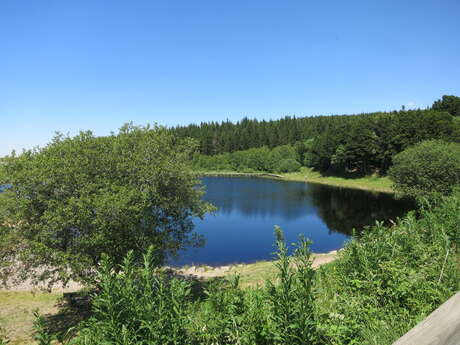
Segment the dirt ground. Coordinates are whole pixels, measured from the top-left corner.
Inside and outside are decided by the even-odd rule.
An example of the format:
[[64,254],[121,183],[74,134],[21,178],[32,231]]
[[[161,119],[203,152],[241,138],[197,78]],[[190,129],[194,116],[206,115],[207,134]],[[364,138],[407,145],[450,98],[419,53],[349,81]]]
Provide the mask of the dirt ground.
[[[253,285],[258,283],[262,283],[266,279],[271,277],[274,273],[275,269],[273,261],[261,261],[256,263],[246,264],[239,264],[215,267],[207,266],[197,266],[185,267],[181,269],[177,269],[176,272],[180,274],[207,279],[205,278],[222,277],[237,274],[241,276],[242,285]],[[317,268],[322,265],[333,261],[337,256],[337,251],[332,251],[328,253],[318,254],[312,254],[313,259],[312,268]]]

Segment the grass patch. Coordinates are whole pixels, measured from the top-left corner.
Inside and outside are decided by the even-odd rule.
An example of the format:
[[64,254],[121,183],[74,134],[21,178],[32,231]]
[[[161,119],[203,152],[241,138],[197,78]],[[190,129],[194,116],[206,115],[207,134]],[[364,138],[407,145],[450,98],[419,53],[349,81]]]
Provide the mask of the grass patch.
[[[180,272],[197,276],[204,280],[222,277],[230,278],[236,275],[239,275],[239,282],[241,287],[263,287],[268,280],[273,280],[276,276],[277,269],[276,266],[277,262],[276,260],[266,261],[265,260],[252,263],[237,264],[228,266],[214,267],[205,266],[205,270],[200,266],[196,268],[195,267],[185,266],[179,269]],[[328,253],[312,253],[312,267],[315,269],[336,259],[337,255],[336,250]]]
[[276,268],[273,261],[261,261],[259,262],[235,266],[225,273],[225,276],[229,276],[239,274],[240,278],[240,283],[242,287],[262,285],[266,282],[267,279],[273,279],[276,274]]
[[32,324],[34,319],[33,312],[34,309],[39,309],[41,314],[54,314],[58,312],[58,308],[56,305],[60,297],[62,297],[62,293],[51,293],[41,292],[33,293],[29,291],[0,291],[0,324],[6,331],[7,337],[11,340],[10,345],[24,345],[33,343],[31,336],[32,332]]
[[10,340],[9,345],[24,345],[37,344],[32,338],[33,334],[34,310],[39,309],[39,314],[43,316],[45,330],[51,335],[56,337],[58,341],[56,344],[67,343],[64,340],[75,335],[74,332],[68,332],[82,321],[88,318],[90,313],[89,306],[89,299],[84,297],[89,293],[84,289],[68,295],[81,297],[79,303],[75,303],[67,298],[63,298],[63,292],[50,292],[12,291],[0,290],[0,326],[5,332],[6,337]]
[[382,177],[374,175],[357,178],[348,178],[332,176],[323,176],[318,172],[314,171],[310,168],[302,167],[299,172],[282,174],[285,179],[296,181],[302,181],[329,185],[333,186],[351,188],[375,191],[387,193],[394,193],[392,186],[392,181],[387,177]]

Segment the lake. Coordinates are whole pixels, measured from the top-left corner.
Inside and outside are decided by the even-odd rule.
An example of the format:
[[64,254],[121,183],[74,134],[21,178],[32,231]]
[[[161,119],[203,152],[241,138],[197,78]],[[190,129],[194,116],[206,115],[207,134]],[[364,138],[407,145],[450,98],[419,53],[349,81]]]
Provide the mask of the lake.
[[300,233],[313,241],[311,248],[313,252],[322,253],[342,248],[354,230],[361,231],[365,226],[375,224],[376,220],[388,222],[402,216],[414,207],[411,202],[394,199],[391,194],[379,193],[315,184],[260,178],[236,177],[204,177],[202,180],[207,189],[203,198],[218,208],[217,213],[207,215],[204,220],[195,219],[195,231],[204,236],[206,243],[202,248],[190,248],[182,252],[171,264],[176,266],[189,264],[223,265],[235,263],[245,263],[272,259],[274,250],[274,225],[279,225],[283,230],[288,243],[296,242]]

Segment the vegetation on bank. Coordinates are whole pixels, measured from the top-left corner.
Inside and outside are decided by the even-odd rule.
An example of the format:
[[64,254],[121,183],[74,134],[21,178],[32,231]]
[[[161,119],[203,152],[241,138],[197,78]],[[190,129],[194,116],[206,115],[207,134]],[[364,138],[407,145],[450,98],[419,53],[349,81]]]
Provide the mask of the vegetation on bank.
[[323,184],[338,187],[358,189],[386,193],[394,193],[393,184],[389,177],[376,175],[354,178],[350,178],[334,176],[324,176],[311,168],[305,167],[301,167],[298,172],[286,173],[278,173],[278,174],[259,172],[248,172],[226,171],[207,171],[199,172],[200,175],[205,176],[216,176],[255,177],[281,179],[288,181],[307,182],[312,183]]
[[390,116],[380,115],[341,118],[335,125],[314,137],[305,137],[300,141],[290,144],[272,147],[268,146],[255,147],[244,150],[226,152],[213,155],[197,154],[193,157],[193,163],[196,169],[205,171],[226,170],[245,172],[262,171],[279,173],[298,171],[301,166],[310,167],[324,175],[329,175],[353,177],[360,177],[373,174],[385,175],[392,164],[392,160],[395,155],[414,145],[423,141],[436,139],[448,142],[460,142],[460,121],[454,121],[454,117],[447,113],[442,113],[430,110],[422,111],[398,112]]
[[397,190],[404,194],[415,198],[435,194],[447,195],[452,192],[453,188],[460,184],[460,143],[450,143],[438,140],[432,140],[417,144],[400,153],[394,157],[394,164],[391,168],[389,174],[392,179],[395,183]]

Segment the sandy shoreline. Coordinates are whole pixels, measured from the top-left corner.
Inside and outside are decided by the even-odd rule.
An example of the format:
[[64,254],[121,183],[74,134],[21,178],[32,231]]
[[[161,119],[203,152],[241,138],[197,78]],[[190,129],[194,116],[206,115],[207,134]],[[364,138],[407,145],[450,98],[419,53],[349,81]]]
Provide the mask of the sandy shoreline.
[[[273,264],[273,261],[264,261],[248,264],[240,264],[226,265],[214,267],[208,266],[194,266],[178,268],[171,268],[176,274],[187,276],[192,276],[198,278],[204,278],[222,277],[226,275],[242,273],[248,272],[251,268],[262,265],[269,265]],[[31,280],[26,280],[26,281],[12,285],[7,288],[1,287],[0,291],[44,291],[48,290],[48,285],[46,281],[38,285],[34,285]],[[322,265],[330,262],[336,259],[337,255],[337,251],[333,251],[326,253],[313,253],[312,256],[313,260],[312,265],[314,269]],[[58,283],[53,285],[51,288],[51,292],[68,292],[77,291],[84,287],[83,285],[74,281],[70,281],[65,287]]]

